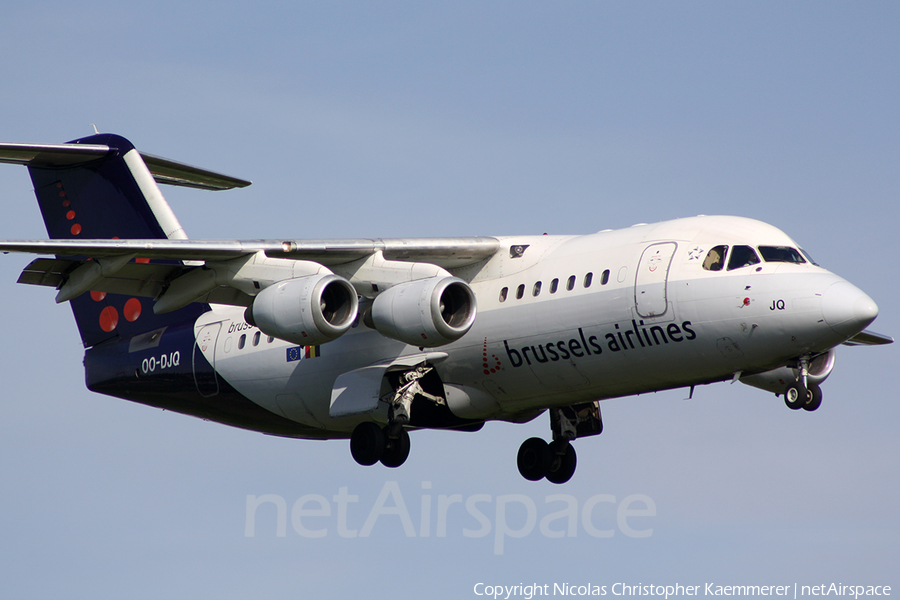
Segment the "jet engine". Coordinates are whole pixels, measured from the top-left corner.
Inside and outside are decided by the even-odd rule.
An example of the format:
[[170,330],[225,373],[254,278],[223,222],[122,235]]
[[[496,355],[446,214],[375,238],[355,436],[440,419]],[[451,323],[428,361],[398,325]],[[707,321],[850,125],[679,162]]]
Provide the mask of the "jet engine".
[[[758,374],[741,377],[740,381],[745,384],[777,394],[782,394],[787,384],[798,380],[800,376],[799,368],[785,366]],[[834,368],[835,358],[835,349],[833,348],[815,357],[809,362],[807,381],[808,385],[818,385],[824,382]]]
[[373,326],[384,336],[422,347],[436,347],[455,341],[464,335],[473,325],[476,315],[476,303],[474,293],[465,281],[454,277],[433,277],[394,285],[377,296],[372,304],[371,315]]
[[329,273],[285,280],[265,288],[258,294],[245,314],[248,323],[258,326],[260,330],[268,335],[303,345],[318,345],[335,339],[345,333],[352,325],[357,315],[358,301],[356,290],[347,280]]

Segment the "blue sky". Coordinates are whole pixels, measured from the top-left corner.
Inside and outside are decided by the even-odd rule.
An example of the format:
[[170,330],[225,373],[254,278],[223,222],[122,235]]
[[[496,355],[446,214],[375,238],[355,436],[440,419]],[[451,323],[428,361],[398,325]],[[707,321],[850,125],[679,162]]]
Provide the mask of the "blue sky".
[[[189,235],[195,238],[332,238],[584,233],[696,214],[733,214],[761,219],[785,230],[822,264],[870,293],[882,309],[873,329],[897,336],[900,329],[892,246],[900,217],[895,195],[900,187],[900,11],[893,3],[321,3],[32,2],[0,8],[0,140],[58,143],[92,133],[91,125],[127,136],[140,150],[254,180],[250,189],[219,193],[163,189]],[[603,403],[604,435],[578,442],[579,471],[566,487],[527,483],[515,472],[515,452],[524,438],[548,435],[544,417],[526,425],[490,424],[478,433],[415,432],[410,460],[396,471],[354,465],[345,442],[285,441],[89,393],[83,388],[82,351],[68,307],[54,305],[52,292],[13,283],[28,259],[8,255],[0,260],[5,340],[0,418],[0,594],[4,597],[289,598],[394,593],[399,597],[470,598],[476,583],[794,584],[894,585],[900,551],[898,405],[893,376],[898,348],[841,348],[819,412],[789,412],[778,398],[745,386],[721,384],[699,388],[690,402],[680,390]],[[347,516],[350,528],[361,530],[381,491],[399,490],[418,535],[408,538],[399,515],[381,515],[368,537],[342,538],[335,515],[304,520],[327,534],[306,539],[291,527],[279,538],[272,506],[259,510],[254,537],[245,536],[247,496],[277,495],[291,508],[302,496],[321,496],[332,504],[342,488],[359,497]],[[510,529],[524,523],[524,497],[535,504],[538,522],[563,506],[545,502],[550,494],[567,494],[581,507],[601,494],[593,522],[613,537],[593,538],[579,521],[575,537],[550,538],[537,527],[522,538],[504,537],[503,554],[495,554],[499,498],[507,498]],[[1,239],[44,238],[45,233],[25,168],[0,168]],[[450,512],[446,538],[435,534],[438,497],[458,494],[464,501],[483,493],[492,531],[482,538],[464,535],[480,526],[466,511]],[[652,536],[630,538],[617,527],[616,506],[633,494],[652,499],[657,515],[628,521]],[[424,497],[432,503],[429,537],[421,537],[420,514]]]

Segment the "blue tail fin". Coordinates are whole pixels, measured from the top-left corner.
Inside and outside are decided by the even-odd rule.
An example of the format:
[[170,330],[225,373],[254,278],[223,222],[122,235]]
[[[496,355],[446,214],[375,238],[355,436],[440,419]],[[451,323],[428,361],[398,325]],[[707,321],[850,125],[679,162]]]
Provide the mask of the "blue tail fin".
[[[107,146],[109,151],[95,159],[73,165],[70,161],[44,161],[40,166],[32,165],[28,167],[50,239],[185,239],[186,235],[162,195],[154,179],[140,155],[129,141],[117,135],[100,134],[69,142],[75,144]],[[209,306],[196,304],[162,315],[154,315],[150,300],[122,295],[90,292],[70,301],[84,345],[88,347],[120,337],[129,337],[195,318],[207,310]],[[138,257],[137,261],[150,262]]]

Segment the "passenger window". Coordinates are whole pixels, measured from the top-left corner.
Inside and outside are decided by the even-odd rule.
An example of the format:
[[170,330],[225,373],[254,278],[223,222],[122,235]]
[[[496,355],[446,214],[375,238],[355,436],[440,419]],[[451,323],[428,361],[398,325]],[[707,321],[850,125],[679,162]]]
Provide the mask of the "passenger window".
[[517,289],[516,294],[516,299],[522,299],[524,295],[524,288],[525,288],[524,284],[520,284]]
[[575,285],[575,279],[576,279],[574,275],[573,275],[568,278],[566,288],[569,291],[573,290]]
[[550,292],[551,294],[555,294],[556,293],[558,289],[558,285],[559,281],[558,278],[554,278],[551,282],[550,288]]
[[261,333],[262,332],[258,331],[254,334],[252,344],[254,347],[259,345],[260,340],[261,336]]
[[541,292],[542,282],[539,281],[534,284],[533,289],[533,296],[537,297],[540,293]]
[[588,272],[585,276],[583,286],[584,284],[584,288],[589,288],[592,282],[592,272]]
[[607,270],[604,270],[601,276],[601,280],[600,281],[601,285],[606,285],[609,280],[610,272],[607,268]]
[[794,248],[782,246],[759,246],[759,250],[763,258],[767,262],[780,262],[801,264],[806,262],[802,255]]
[[239,350],[244,348],[245,347],[246,339],[246,334],[242,334],[239,339],[238,346]]
[[739,245],[733,247],[729,258],[728,271],[760,263],[761,261],[752,247]]
[[506,301],[508,293],[508,289],[507,287],[503,287],[500,292],[499,296],[499,300],[501,303]]
[[726,253],[728,247],[725,245],[721,245],[710,249],[702,265],[705,270],[714,271],[718,271],[722,270]]
[[273,343],[275,338],[272,336],[268,336],[267,339],[267,343],[271,344],[272,343]]

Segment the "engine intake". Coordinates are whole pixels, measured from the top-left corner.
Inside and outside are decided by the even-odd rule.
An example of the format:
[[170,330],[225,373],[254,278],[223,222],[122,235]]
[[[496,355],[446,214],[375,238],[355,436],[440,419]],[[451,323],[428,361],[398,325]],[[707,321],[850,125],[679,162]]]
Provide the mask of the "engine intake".
[[454,277],[433,277],[398,284],[384,291],[374,299],[371,314],[373,325],[384,336],[420,347],[435,347],[450,343],[462,337],[474,323],[477,311],[474,293],[465,281]]
[[247,321],[268,335],[303,345],[315,345],[331,341],[344,334],[352,325],[357,315],[358,301],[356,290],[347,280],[333,274],[326,273],[286,280],[266,288],[259,293],[246,313]]

